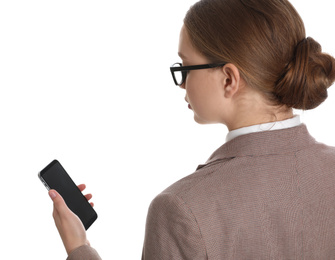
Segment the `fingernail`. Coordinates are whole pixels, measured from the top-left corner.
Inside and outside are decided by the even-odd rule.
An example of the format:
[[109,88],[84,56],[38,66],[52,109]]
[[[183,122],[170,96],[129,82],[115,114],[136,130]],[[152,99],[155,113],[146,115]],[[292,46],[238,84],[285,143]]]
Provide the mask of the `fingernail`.
[[49,195],[51,199],[57,198],[56,197],[56,193],[53,191],[49,191]]

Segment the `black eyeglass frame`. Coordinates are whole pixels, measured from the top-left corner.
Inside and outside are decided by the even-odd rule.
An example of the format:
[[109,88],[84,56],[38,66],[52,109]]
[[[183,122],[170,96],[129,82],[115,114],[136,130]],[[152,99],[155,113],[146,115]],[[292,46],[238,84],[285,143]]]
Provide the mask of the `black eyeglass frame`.
[[[180,63],[174,63],[170,68],[170,69],[174,82],[177,86],[181,86],[185,81],[187,76],[187,73],[192,70],[207,69],[221,67],[225,66],[227,63],[210,64],[206,64],[189,66],[182,66],[182,64]],[[181,83],[178,83],[175,76],[175,74],[173,73],[177,71],[181,71],[182,75],[182,78]],[[174,67],[174,65],[179,65],[179,67]]]

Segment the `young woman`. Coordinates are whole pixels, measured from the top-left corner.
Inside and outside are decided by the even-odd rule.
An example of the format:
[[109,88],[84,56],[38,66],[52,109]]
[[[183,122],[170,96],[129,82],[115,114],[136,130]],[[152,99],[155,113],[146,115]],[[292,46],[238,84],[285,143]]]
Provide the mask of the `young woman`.
[[[335,255],[335,148],[318,143],[310,136],[305,125],[300,123],[299,117],[293,114],[292,108],[307,110],[315,108],[327,98],[327,89],[335,80],[335,59],[322,52],[319,44],[311,37],[306,38],[304,24],[293,6],[286,0],[201,0],[188,10],[180,35],[179,54],[183,63],[173,65],[171,69],[175,83],[186,90],[186,100],[194,113],[194,119],[200,124],[215,123],[225,124],[229,130],[226,143],[213,153],[205,164],[198,167],[196,172],[172,185],[156,197],[151,203],[148,214],[142,259],[333,259]],[[56,191],[51,190],[50,195],[54,202],[54,219],[70,259],[100,259],[97,253],[89,246],[84,229],[78,219],[66,206]]]

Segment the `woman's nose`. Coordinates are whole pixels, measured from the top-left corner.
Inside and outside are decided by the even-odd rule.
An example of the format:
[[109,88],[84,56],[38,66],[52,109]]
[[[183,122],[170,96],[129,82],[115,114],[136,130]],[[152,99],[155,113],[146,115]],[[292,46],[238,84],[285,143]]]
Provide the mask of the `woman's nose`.
[[185,82],[184,82],[180,85],[179,86],[180,88],[185,89]]

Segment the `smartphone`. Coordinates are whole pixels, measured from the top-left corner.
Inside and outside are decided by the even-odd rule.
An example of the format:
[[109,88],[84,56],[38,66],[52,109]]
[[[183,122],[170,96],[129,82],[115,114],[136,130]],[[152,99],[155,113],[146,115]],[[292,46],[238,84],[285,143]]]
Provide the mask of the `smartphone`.
[[43,170],[39,172],[38,176],[42,182],[48,190],[53,189],[57,191],[63,198],[69,209],[79,217],[83,224],[86,230],[90,227],[97,218],[97,214],[93,208],[89,203],[77,186],[70,177],[62,166],[57,160],[53,160],[50,164],[46,166]]

